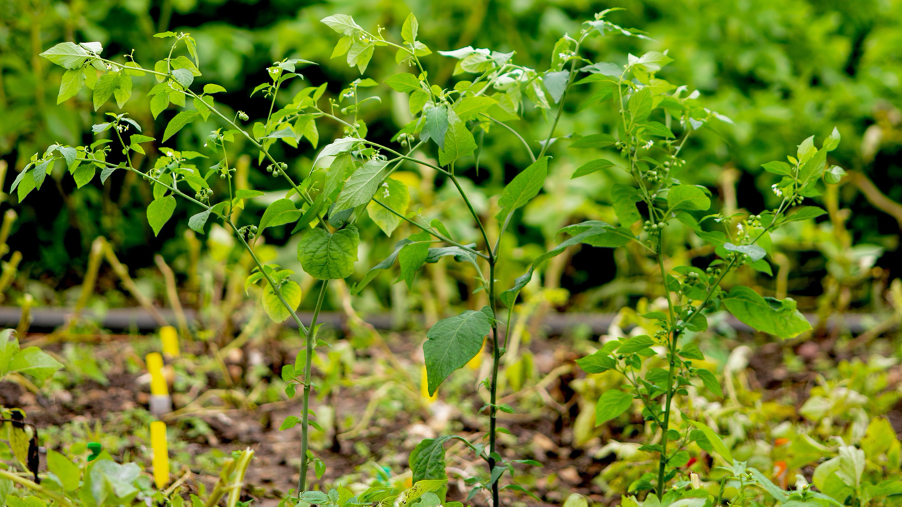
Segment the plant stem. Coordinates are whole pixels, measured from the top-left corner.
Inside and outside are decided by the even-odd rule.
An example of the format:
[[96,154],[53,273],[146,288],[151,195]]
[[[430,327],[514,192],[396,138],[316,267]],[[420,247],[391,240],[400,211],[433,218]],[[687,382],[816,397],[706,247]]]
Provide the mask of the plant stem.
[[[489,454],[488,461],[490,478],[494,470],[495,465],[497,414],[497,383],[500,359],[502,353],[499,342],[497,321],[495,318],[496,307],[495,288],[495,268],[496,260],[493,256],[489,262],[490,266],[489,297],[493,315],[492,327],[493,343],[492,358],[493,362],[492,375],[490,383],[490,407]],[[498,478],[491,485],[492,493],[493,507],[499,507],[499,491]]]
[[[574,56],[571,60],[570,70],[567,84],[559,102],[559,107],[551,128],[545,142],[542,147],[537,159],[543,157],[553,136],[557,125],[562,115],[565,101],[569,89],[575,78],[575,67],[577,60],[579,60],[578,56]],[[585,35],[583,35],[577,42],[574,52],[574,55],[578,55],[581,43]]]
[[317,320],[328,288],[328,280],[323,280],[314,311],[310,327],[307,329],[306,340],[306,352],[304,378],[303,409],[301,426],[302,438],[300,475],[298,487],[298,497],[306,490],[306,479],[308,467],[307,450],[308,452],[308,427],[309,400],[311,388],[312,368],[312,358],[314,349],[315,333]]
[[49,490],[38,484],[32,481],[0,468],[0,478],[4,478],[20,485],[25,488],[42,495],[57,502],[61,506],[75,506],[65,497],[56,492]]

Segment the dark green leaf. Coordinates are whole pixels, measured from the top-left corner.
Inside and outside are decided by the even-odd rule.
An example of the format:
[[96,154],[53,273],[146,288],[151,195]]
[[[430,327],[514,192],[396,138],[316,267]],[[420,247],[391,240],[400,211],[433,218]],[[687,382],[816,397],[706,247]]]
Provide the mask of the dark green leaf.
[[325,280],[346,278],[354,272],[354,264],[357,260],[357,254],[359,242],[359,235],[355,226],[349,226],[332,234],[323,229],[313,229],[305,234],[298,246],[298,258],[305,272],[317,279]]
[[491,322],[488,314],[483,311],[468,310],[457,316],[441,320],[431,327],[427,333],[427,340],[423,346],[425,356],[429,394],[433,395],[439,386],[451,373],[465,365],[481,351],[484,337],[491,332]]

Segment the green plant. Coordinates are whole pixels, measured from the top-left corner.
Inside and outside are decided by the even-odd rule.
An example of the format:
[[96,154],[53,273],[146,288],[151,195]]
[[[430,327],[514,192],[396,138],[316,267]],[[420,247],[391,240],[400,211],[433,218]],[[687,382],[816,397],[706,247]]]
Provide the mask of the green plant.
[[[595,83],[598,89],[584,107],[594,107],[610,99],[620,120],[612,133],[591,134],[577,139],[570,148],[612,150],[606,158],[596,159],[575,170],[574,179],[599,171],[621,170],[630,176],[630,184],[616,183],[611,188],[611,202],[621,225],[615,226],[596,220],[565,227],[562,231],[573,235],[545,258],[579,242],[600,247],[617,247],[635,241],[659,269],[659,291],[666,303],[666,310],[641,314],[655,333],[611,340],[591,355],[577,361],[587,373],[620,372],[628,383],[623,388],[604,391],[595,406],[596,426],[613,419],[628,411],[636,399],[643,403],[642,417],[660,432],[657,442],[644,444],[639,450],[658,454],[658,472],[645,474],[630,490],[656,490],[657,499],[670,499],[666,485],[691,458],[682,448],[691,441],[733,463],[730,453],[714,430],[684,414],[677,426],[673,417],[674,399],[688,395],[687,388],[696,379],[719,398],[723,393],[714,372],[693,366],[692,361],[706,358],[695,343],[689,341],[695,333],[707,330],[707,314],[724,307],[747,326],[786,339],[811,329],[791,298],[780,300],[762,296],[750,287],[734,286],[727,292],[719,285],[730,272],[743,267],[772,276],[766,257],[772,250],[770,232],[783,224],[811,219],[827,213],[816,206],[796,206],[823,193],[826,184],[837,184],[845,173],[840,167],[827,165],[827,154],[838,146],[841,137],[836,129],[818,150],[811,137],[800,143],[796,155],[762,165],[765,170],[782,178],[773,188],[780,205],[756,215],[716,213],[708,189],[680,181],[692,178],[692,170],[679,155],[692,133],[711,121],[730,122],[728,118],[700,106],[697,92],[690,93],[655,76],[671,60],[665,53],[650,52],[638,57],[630,55],[626,66],[600,61],[584,68],[593,74],[578,83]],[[669,231],[686,228],[703,243],[712,246],[717,256],[704,268],[696,266],[674,266],[667,255],[682,239]]]

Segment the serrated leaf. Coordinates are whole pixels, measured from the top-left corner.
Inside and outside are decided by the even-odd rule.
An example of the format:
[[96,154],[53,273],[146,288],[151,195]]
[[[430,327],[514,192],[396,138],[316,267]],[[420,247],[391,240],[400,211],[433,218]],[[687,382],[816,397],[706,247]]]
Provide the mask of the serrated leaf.
[[147,209],[146,213],[148,221],[154,232],[157,237],[162,228],[171,217],[176,207],[176,201],[174,197],[170,196],[165,196],[151,202]]
[[[264,310],[273,322],[280,323],[291,317],[291,313],[281,301],[271,285],[267,283],[262,298]],[[289,281],[281,285],[280,290],[282,296],[291,308],[292,312],[301,304],[302,292],[300,287],[295,281]]]
[[543,186],[547,173],[547,166],[549,157],[545,156],[533,163],[514,178],[505,188],[497,204],[501,209],[496,216],[500,221],[504,221],[508,215],[518,208],[523,206],[539,193]]
[[596,426],[619,416],[625,412],[631,407],[633,399],[632,395],[616,390],[607,390],[599,399],[596,404],[595,416],[596,416],[595,422]]
[[322,229],[313,229],[305,234],[298,246],[298,258],[305,272],[315,278],[323,280],[346,278],[354,273],[354,264],[358,259],[357,254],[359,242],[359,235],[355,226],[349,226],[332,234]]
[[431,327],[427,333],[427,340],[423,346],[427,371],[428,391],[430,396],[434,394],[440,384],[452,373],[465,365],[481,351],[484,337],[491,332],[491,322],[488,315],[481,311],[468,310],[457,316],[441,320]]

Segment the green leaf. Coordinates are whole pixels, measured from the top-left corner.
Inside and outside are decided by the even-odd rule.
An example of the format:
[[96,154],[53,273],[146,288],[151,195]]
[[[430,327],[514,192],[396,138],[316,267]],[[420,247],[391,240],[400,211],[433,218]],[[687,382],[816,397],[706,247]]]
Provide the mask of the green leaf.
[[704,211],[709,209],[711,205],[708,196],[699,187],[688,185],[676,185],[669,190],[667,196],[667,201],[671,211],[682,210],[697,210]]
[[491,97],[480,96],[475,97],[465,97],[454,106],[454,111],[462,121],[466,122],[476,117],[480,114],[485,113],[493,106],[499,102]]
[[737,252],[748,255],[753,263],[762,259],[766,256],[766,252],[763,248],[756,245],[735,245],[729,242],[727,242],[722,245],[728,251]]
[[363,29],[353,20],[352,16],[341,14],[336,14],[322,19],[321,22],[325,24],[337,32],[347,36],[353,36],[358,31]]
[[697,369],[696,372],[698,376],[702,381],[705,387],[710,391],[719,397],[723,397],[722,389],[715,375],[710,371],[706,369]]
[[385,83],[391,87],[395,91],[403,93],[407,93],[421,90],[420,82],[414,74],[406,73],[399,73],[387,79]]
[[545,156],[535,162],[517,175],[504,189],[501,197],[499,198],[498,205],[501,209],[496,216],[500,221],[506,220],[507,216],[518,208],[523,206],[539,193],[543,186],[547,173],[547,166],[549,157]]
[[443,436],[433,439],[425,439],[418,443],[409,456],[409,465],[412,475],[412,480],[414,484],[423,480],[439,480],[447,478],[446,471],[444,443],[451,439],[451,436]]
[[781,301],[773,298],[764,298],[750,288],[742,286],[735,286],[723,300],[725,306],[739,320],[757,330],[772,334],[784,339],[794,337],[803,332],[811,329],[809,322],[796,308],[796,304],[793,299],[787,298]]
[[167,108],[170,102],[168,93],[162,93],[153,95],[150,101],[150,107],[152,115],[156,119],[161,112]]
[[628,102],[628,108],[630,113],[631,121],[634,124],[643,120],[648,117],[652,109],[653,99],[652,101],[651,87],[645,87],[640,90],[632,94]]
[[354,172],[345,184],[335,203],[332,213],[335,213],[356,207],[368,203],[374,196],[378,188],[384,177],[384,170],[387,165],[387,161],[372,159],[363,164],[358,170]]
[[[298,425],[301,421],[298,417],[293,415],[288,415],[278,429],[281,431],[284,430],[288,430]],[[285,367],[290,367],[286,365]]]
[[607,390],[599,399],[596,405],[595,416],[596,414],[596,426],[619,416],[625,412],[631,407],[633,399],[632,395],[616,390]]
[[545,86],[555,103],[559,102],[561,98],[566,90],[570,74],[566,69],[558,72],[552,72],[545,75],[542,79]]
[[395,214],[389,211],[383,206],[375,202],[376,200],[401,214],[405,214],[409,205],[410,199],[409,191],[407,185],[399,181],[389,178],[388,177],[382,185],[382,189],[378,190],[374,199],[367,204],[367,211],[370,217],[380,228],[387,236],[391,236],[393,232],[398,226],[402,219]]
[[712,429],[703,423],[690,420],[685,420],[696,427],[703,432],[705,436],[711,444],[716,452],[729,464],[733,464],[733,458],[729,450],[724,443],[719,435]]
[[47,455],[47,467],[61,482],[65,491],[70,492],[75,491],[79,486],[79,480],[81,476],[78,466],[77,466],[65,456],[53,450],[48,450]]
[[350,226],[333,233],[321,229],[313,229],[305,234],[298,246],[298,258],[305,272],[315,278],[323,280],[346,278],[354,272],[354,264],[357,260],[359,237],[356,227]]
[[653,339],[647,335],[639,335],[630,338],[623,342],[623,344],[616,350],[620,354],[629,354],[639,352],[656,344]]
[[[281,301],[271,285],[267,284],[262,297],[263,308],[273,322],[280,323],[291,317],[291,313]],[[300,287],[295,281],[289,281],[281,285],[280,290],[282,296],[291,308],[292,312],[300,305],[302,297],[302,292]]]
[[582,149],[595,148],[605,148],[613,145],[617,142],[612,136],[605,134],[592,134],[590,135],[584,136],[579,139],[570,145],[570,148],[578,148]]
[[400,278],[405,281],[409,289],[413,289],[416,273],[427,259],[431,236],[426,232],[421,232],[410,236],[411,243],[404,245],[399,254],[399,262],[401,270]]
[[186,125],[196,119],[199,114],[197,111],[181,111],[170,121],[165,130],[162,142],[165,142],[174,135]]
[[173,69],[171,72],[176,81],[186,89],[188,89],[194,80],[194,76],[191,69],[185,68],[179,69]]
[[80,46],[70,42],[64,42],[54,46],[39,55],[60,66],[70,69],[75,69],[81,66],[90,56],[88,52]]
[[30,347],[19,351],[10,359],[8,367],[8,373],[16,373],[27,374],[41,381],[43,381],[53,376],[55,372],[63,368],[63,365],[51,356],[36,347]]
[[221,92],[226,92],[227,90],[223,87],[217,84],[205,84],[202,91],[206,94],[213,94]]
[[449,122],[449,127],[445,134],[444,142],[442,147],[439,151],[439,164],[446,167],[461,157],[472,154],[476,150],[477,145],[472,134],[466,126],[453,111],[448,112]]
[[119,166],[105,166],[101,172],[101,176],[100,177],[102,185],[115,170],[119,169]]
[[793,176],[793,169],[791,165],[785,162],[781,161],[774,161],[761,165],[765,170],[771,173],[784,176]]
[[89,183],[93,178],[96,172],[96,167],[92,164],[86,164],[84,165],[79,165],[73,173],[73,177],[78,189]]
[[592,354],[576,360],[576,362],[581,369],[589,374],[600,373],[607,371],[616,367],[617,362],[614,358],[610,356],[610,352],[603,350],[599,350]]
[[401,32],[402,38],[404,41],[412,45],[416,40],[418,32],[418,22],[413,13],[410,13],[403,24]]
[[605,159],[596,159],[581,166],[575,171],[571,178],[574,179],[591,174],[600,170],[609,168],[610,167],[618,167],[615,163]]
[[611,197],[613,208],[622,226],[630,226],[642,218],[635,203],[642,199],[641,194],[636,187],[620,184],[614,184],[611,188]]
[[748,467],[747,470],[752,476],[757,483],[781,505],[784,506],[789,499],[789,495],[764,475],[757,469],[753,467]]
[[838,166],[834,165],[827,169],[824,174],[824,178],[827,183],[832,184],[838,184],[847,173],[844,169]]
[[116,82],[116,86],[113,91],[118,107],[121,109],[126,103],[131,96],[133,84],[130,76],[120,74]]
[[134,485],[135,480],[141,475],[141,468],[134,463],[118,464],[108,459],[101,459],[94,462],[89,474],[89,481],[85,483],[90,486],[90,490],[98,506],[113,505],[121,504],[114,500],[134,496],[138,490]]
[[400,252],[403,247],[412,242],[405,238],[396,243],[393,252],[379,263],[371,268],[366,274],[363,280],[358,283],[351,289],[351,293],[354,295],[358,294],[378,273],[380,270],[387,269],[392,267]]
[[428,391],[430,395],[434,395],[438,387],[450,374],[464,366],[481,351],[484,337],[491,332],[491,321],[489,317],[490,312],[468,310],[457,316],[441,320],[431,327],[427,333],[427,340],[423,346],[427,371]]
[[201,212],[190,217],[188,222],[189,228],[199,233],[205,234],[204,228],[210,214],[210,210],[205,210]]
[[60,104],[71,98],[77,94],[83,86],[85,82],[85,74],[83,69],[70,69],[65,72],[62,77],[60,88],[57,100],[57,104]]
[[148,221],[157,237],[162,228],[171,217],[176,207],[176,199],[170,195],[156,199],[149,205],[146,212]]
[[48,159],[38,164],[37,164],[32,172],[32,178],[35,186],[39,191],[47,174],[52,172],[53,166],[55,163],[55,159]]
[[420,136],[420,140],[425,142],[431,139],[438,145],[441,150],[444,146],[445,136],[449,126],[448,111],[445,105],[431,107],[424,114],[424,124]]
[[107,73],[100,76],[94,87],[93,96],[93,103],[95,111],[97,110],[110,99],[117,84],[118,78],[118,73]]
[[265,211],[258,227],[257,236],[259,237],[267,227],[274,227],[296,222],[302,214],[302,211],[297,210],[293,202],[289,199],[283,198],[275,201],[270,204]]
[[821,149],[829,152],[835,150],[838,146],[841,140],[841,136],[837,128],[835,126],[831,134],[825,141]]

